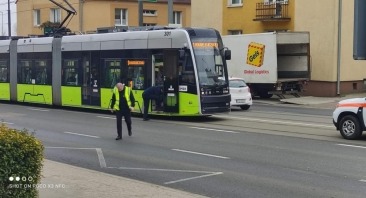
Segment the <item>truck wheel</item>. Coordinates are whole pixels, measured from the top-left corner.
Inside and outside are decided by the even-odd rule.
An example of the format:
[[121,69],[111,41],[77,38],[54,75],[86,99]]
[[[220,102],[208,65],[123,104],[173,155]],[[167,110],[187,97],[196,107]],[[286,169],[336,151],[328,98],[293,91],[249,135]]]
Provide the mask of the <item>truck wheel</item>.
[[239,107],[243,110],[248,110],[250,107],[250,105],[243,105]]
[[269,94],[265,92],[260,92],[259,94],[260,98],[267,99],[272,97],[273,95],[274,94]]
[[346,115],[348,116],[344,116],[340,121],[339,126],[341,135],[346,139],[351,140],[358,139],[362,134],[362,129],[361,131],[360,123],[357,117],[353,115]]

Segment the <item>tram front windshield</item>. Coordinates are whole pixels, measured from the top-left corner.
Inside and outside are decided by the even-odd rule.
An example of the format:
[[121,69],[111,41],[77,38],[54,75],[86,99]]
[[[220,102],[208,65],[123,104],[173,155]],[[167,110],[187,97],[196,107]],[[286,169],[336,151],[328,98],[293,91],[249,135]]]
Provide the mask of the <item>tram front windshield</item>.
[[218,86],[226,85],[227,80],[226,79],[226,69],[224,66],[223,58],[218,47],[217,43],[200,43],[198,44],[194,44],[194,50],[196,63],[201,87],[207,87]]

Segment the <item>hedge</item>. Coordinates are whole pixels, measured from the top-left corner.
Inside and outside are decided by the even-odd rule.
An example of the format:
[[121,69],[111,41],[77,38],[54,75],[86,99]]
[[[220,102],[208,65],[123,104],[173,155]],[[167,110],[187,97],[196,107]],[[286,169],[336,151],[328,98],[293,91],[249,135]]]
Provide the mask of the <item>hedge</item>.
[[33,133],[28,132],[26,129],[21,130],[11,129],[1,123],[0,128],[0,198],[21,198],[25,197],[29,198],[38,197],[37,184],[40,182],[44,156],[43,155],[44,147],[41,142],[41,141],[36,138]]

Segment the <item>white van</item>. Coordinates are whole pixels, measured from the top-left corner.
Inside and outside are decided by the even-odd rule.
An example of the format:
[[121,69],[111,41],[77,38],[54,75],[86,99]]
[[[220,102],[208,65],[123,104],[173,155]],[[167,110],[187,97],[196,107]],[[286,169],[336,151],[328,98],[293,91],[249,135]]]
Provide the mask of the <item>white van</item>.
[[365,120],[366,116],[366,98],[354,98],[350,99],[343,100],[338,103],[336,108],[333,113],[333,122],[337,130],[339,130],[342,136],[346,139],[352,140],[360,138],[362,134],[366,129],[366,124]]

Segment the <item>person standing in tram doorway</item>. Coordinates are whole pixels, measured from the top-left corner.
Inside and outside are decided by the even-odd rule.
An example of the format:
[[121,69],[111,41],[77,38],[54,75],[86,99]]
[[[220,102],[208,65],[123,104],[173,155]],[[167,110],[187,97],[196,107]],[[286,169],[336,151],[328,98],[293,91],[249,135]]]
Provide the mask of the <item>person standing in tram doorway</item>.
[[148,116],[148,112],[150,101],[151,100],[155,100],[156,107],[157,109],[161,109],[162,108],[161,104],[163,100],[163,86],[154,86],[145,90],[142,95],[144,103],[144,108],[143,119],[144,121],[148,121],[149,120]]
[[131,136],[132,135],[132,131],[131,112],[134,108],[135,104],[135,99],[133,95],[132,90],[131,88],[122,83],[117,83],[113,90],[112,100],[111,105],[111,112],[116,112],[117,132],[118,136],[117,136],[116,140],[121,140],[122,138],[122,117],[124,117],[127,127],[128,131],[128,135]]

